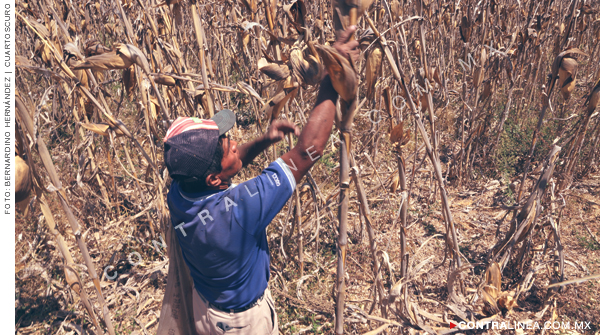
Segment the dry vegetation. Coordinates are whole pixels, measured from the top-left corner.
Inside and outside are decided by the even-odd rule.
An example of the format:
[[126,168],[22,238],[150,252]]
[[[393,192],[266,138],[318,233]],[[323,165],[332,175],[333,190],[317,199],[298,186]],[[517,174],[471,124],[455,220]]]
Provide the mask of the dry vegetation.
[[[183,115],[207,117],[222,108],[231,108],[239,117],[231,136],[242,142],[258,136],[274,118],[287,118],[304,125],[316,98],[319,74],[327,68],[341,97],[339,119],[325,153],[268,229],[272,262],[270,283],[276,299],[281,333],[407,333],[442,332],[461,320],[560,321],[591,321],[592,333],[600,331],[600,281],[592,275],[600,273],[600,119],[596,107],[600,98],[600,3],[588,0],[374,1],[318,1],[236,0],[218,1],[140,0],[106,1],[17,0],[17,121],[20,213],[16,224],[16,326],[18,334],[150,334],[156,332],[169,262],[159,240],[169,219],[165,199],[170,181],[162,160],[162,139],[171,120]],[[338,29],[355,22],[362,52],[357,64],[338,56],[330,46]],[[234,182],[253,177],[294,143],[292,136],[260,156]],[[587,280],[552,287],[548,285],[581,278]]]

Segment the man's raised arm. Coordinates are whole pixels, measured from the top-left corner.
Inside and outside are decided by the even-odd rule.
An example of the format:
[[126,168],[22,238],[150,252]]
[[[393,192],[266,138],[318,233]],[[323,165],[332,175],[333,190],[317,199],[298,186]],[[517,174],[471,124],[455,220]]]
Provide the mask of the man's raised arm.
[[319,92],[315,106],[299,137],[297,144],[288,152],[281,157],[289,167],[297,183],[299,183],[302,178],[310,169],[322,155],[333,125],[338,95],[331,83],[329,76],[326,76],[321,83]]
[[[310,169],[322,155],[333,125],[338,95],[331,82],[328,74],[321,82],[320,89],[315,106],[310,116],[299,137],[298,142],[295,147],[281,157],[289,167],[298,184],[302,178]],[[344,56],[350,57],[354,60],[358,55],[358,41],[350,41],[350,38],[356,29],[353,25],[340,35],[334,46],[338,52]]]

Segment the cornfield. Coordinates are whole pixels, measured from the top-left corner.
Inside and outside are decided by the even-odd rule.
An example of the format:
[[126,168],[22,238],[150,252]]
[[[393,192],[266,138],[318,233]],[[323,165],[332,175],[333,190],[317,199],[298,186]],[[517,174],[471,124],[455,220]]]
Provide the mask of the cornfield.
[[[303,180],[288,203],[268,227],[271,267],[270,287],[276,300],[280,334],[446,334],[462,330],[456,324],[474,322],[590,322],[587,334],[600,332],[600,2],[593,0],[463,0],[340,0],[110,1],[16,0],[16,190],[15,325],[17,334],[157,334],[169,266],[166,230],[172,229],[165,198],[171,181],[163,160],[163,138],[172,121],[180,116],[210,117],[225,107],[237,113],[237,123],[230,136],[241,143],[260,136],[275,119],[289,119],[302,128],[314,106],[321,78],[326,70],[339,96],[336,123],[323,156]],[[262,154],[233,180],[237,183],[253,177],[296,144],[292,135]],[[361,52],[358,60],[344,58],[331,47],[337,36],[353,24]],[[537,333],[559,333],[545,328]],[[476,332],[501,333],[492,329]]]

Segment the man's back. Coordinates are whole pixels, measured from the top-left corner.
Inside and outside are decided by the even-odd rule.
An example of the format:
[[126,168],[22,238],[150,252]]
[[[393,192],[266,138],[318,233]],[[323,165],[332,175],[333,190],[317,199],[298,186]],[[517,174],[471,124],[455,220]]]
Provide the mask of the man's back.
[[285,204],[295,189],[295,181],[289,167],[279,158],[257,177],[222,191],[215,190],[192,194],[184,192],[177,181],[173,181],[168,196],[168,203],[171,214],[171,219],[179,241],[184,259],[190,270],[196,290],[210,302],[226,309],[236,309],[246,306],[260,297],[266,288],[269,278],[269,253],[265,230],[267,226]]

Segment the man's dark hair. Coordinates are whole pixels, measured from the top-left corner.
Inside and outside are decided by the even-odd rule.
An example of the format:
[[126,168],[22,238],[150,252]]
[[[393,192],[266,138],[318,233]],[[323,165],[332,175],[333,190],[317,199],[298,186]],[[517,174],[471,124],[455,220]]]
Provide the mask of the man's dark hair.
[[225,133],[219,137],[218,144],[215,150],[211,163],[206,171],[203,175],[199,177],[197,181],[193,182],[181,182],[181,183],[185,190],[194,191],[199,191],[207,188],[206,182],[206,178],[211,174],[217,174],[222,171],[222,167],[221,162],[225,151],[223,145],[224,140],[226,137]]

